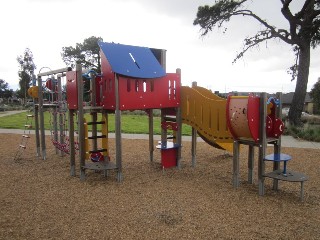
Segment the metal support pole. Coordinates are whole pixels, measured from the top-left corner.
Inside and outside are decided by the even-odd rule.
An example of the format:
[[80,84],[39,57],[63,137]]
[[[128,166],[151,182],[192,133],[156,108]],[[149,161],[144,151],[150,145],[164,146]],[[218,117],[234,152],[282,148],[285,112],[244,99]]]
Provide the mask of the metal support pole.
[[[167,129],[161,127],[161,145],[162,147],[166,147],[167,145]],[[161,109],[161,122],[162,124],[165,120],[165,110],[163,109]]]
[[[182,140],[182,119],[181,108],[180,106],[176,108],[176,121],[178,129],[176,135],[176,142],[179,146],[177,150],[177,166],[180,170],[181,166],[181,158]],[[180,80],[181,78],[181,69],[177,67],[176,72],[179,76]],[[179,102],[181,102],[181,99],[179,99]]]
[[266,105],[267,101],[267,96],[265,92],[260,94],[260,119],[259,140],[259,150],[258,171],[258,175],[259,195],[263,196],[265,191],[264,184],[265,165],[265,161],[264,160],[267,143],[266,138],[266,123],[267,109]]
[[39,106],[36,106],[35,104],[34,113],[35,125],[35,129],[36,145],[37,153],[37,157],[40,157],[41,156],[40,149],[40,141],[39,124]]
[[[58,76],[57,80],[57,84],[58,100],[57,98],[58,104],[58,108],[59,120],[58,118],[59,124],[59,129],[60,137],[59,142],[63,144],[65,143],[65,137],[67,136],[64,136],[65,132],[65,123],[64,121],[66,120],[64,116],[65,110],[63,105],[62,92],[61,76]],[[60,151],[60,156],[63,156],[65,152],[61,151]]]
[[84,120],[83,99],[83,85],[82,72],[82,68],[80,64],[76,64],[76,77],[77,85],[78,105],[78,124],[79,144],[79,152],[80,172],[80,178],[81,180],[85,180],[85,144],[84,137],[85,139],[84,128]]
[[[192,143],[191,147],[192,163],[192,167],[195,167],[196,165],[196,153],[197,137],[197,131],[193,126],[192,129]],[[196,87],[197,86],[197,82],[193,81],[195,82],[192,82],[192,87]]]
[[116,155],[116,164],[118,173],[117,174],[117,178],[118,182],[121,182],[122,180],[122,148],[121,129],[121,113],[120,108],[119,89],[119,79],[117,75],[115,75],[115,94],[116,100],[115,119],[115,127]]
[[[59,109],[56,108],[58,107],[52,107],[50,112],[49,110],[49,114],[51,114],[51,118],[54,120],[50,123],[53,125],[53,133],[51,131],[51,135],[52,133],[54,137],[55,142],[58,142],[59,139],[60,143],[61,143],[62,136],[61,127],[60,125],[59,127],[59,135],[58,132],[58,115]],[[58,153],[58,149],[56,147],[56,154]],[[59,120],[59,126],[60,124],[60,122]]]
[[70,156],[70,174],[71,176],[75,176],[75,150],[74,133],[74,110],[70,110],[69,108],[69,127],[68,125],[69,131],[69,138]]
[[[276,97],[279,101],[279,105],[277,106],[276,117],[280,119],[282,119],[282,94],[281,92],[277,92],[276,95]],[[274,154],[281,154],[281,136],[280,136],[274,145]],[[273,170],[275,171],[280,169],[280,162],[274,161],[273,164]],[[273,190],[278,190],[279,188],[279,183],[277,179],[274,179],[273,182]]]
[[38,104],[39,116],[40,124],[39,122],[40,127],[40,131],[41,151],[42,159],[45,160],[46,158],[46,151],[45,138],[44,121],[44,116],[43,103],[42,86],[42,81],[41,76],[38,76],[38,85],[39,89],[38,98]]
[[176,142],[179,146],[177,150],[177,166],[180,170],[181,166],[181,157],[182,139],[182,123],[181,108],[179,107],[177,108],[176,109],[176,119],[178,128],[176,136]]
[[150,115],[148,116],[149,122],[149,150],[150,156],[150,160],[152,163],[154,159],[153,155],[154,149],[154,132],[153,127],[154,129],[153,118],[153,109],[150,109],[148,113]]
[[239,163],[239,150],[240,145],[238,141],[236,139],[233,143],[233,186],[236,188],[238,188],[240,184],[239,183],[239,177],[240,179],[239,170],[240,170]]
[[192,163],[192,167],[195,167],[196,165],[196,153],[197,137],[197,131],[196,129],[192,127],[192,140],[191,145],[192,143],[191,147]]
[[248,182],[249,184],[253,184],[253,175],[254,159],[254,147],[253,145],[249,145],[248,160]]

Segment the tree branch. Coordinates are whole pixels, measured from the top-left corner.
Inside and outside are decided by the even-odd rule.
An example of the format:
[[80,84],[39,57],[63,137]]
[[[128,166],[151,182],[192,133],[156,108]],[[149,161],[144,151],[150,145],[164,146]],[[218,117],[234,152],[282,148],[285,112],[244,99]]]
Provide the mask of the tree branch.
[[295,17],[300,19],[305,13],[306,10],[308,5],[311,3],[311,0],[306,0],[303,6],[299,12],[295,14]]
[[233,61],[232,63],[234,63],[239,59],[251,48],[255,46],[258,46],[261,42],[274,38],[274,37],[271,32],[271,30],[267,29],[268,30],[261,31],[257,33],[254,37],[246,38],[244,41],[244,46],[243,50],[239,53]]
[[248,16],[253,18],[263,25],[268,29],[269,29],[272,35],[272,37],[277,37],[284,41],[285,42],[290,44],[294,44],[293,43],[292,39],[289,38],[290,35],[289,32],[283,29],[279,29],[278,32],[275,27],[271,25],[270,25],[264,20],[259,17],[251,11],[249,10],[239,10],[234,13],[234,15],[239,15]]

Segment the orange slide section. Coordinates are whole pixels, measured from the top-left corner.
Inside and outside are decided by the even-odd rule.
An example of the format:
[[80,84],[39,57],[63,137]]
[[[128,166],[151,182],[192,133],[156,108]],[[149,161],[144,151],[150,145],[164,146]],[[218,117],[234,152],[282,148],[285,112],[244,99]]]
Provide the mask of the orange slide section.
[[191,126],[196,129],[198,133],[204,140],[206,142],[212,146],[232,152],[233,148],[233,138],[227,126],[226,113],[226,108],[227,100],[218,96],[214,94],[210,91],[204,88],[200,87],[191,87],[181,86],[181,106],[182,122]]

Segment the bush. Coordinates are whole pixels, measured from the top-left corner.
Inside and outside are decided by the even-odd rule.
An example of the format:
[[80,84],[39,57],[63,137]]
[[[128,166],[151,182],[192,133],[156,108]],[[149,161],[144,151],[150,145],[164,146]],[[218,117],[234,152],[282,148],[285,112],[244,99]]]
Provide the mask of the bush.
[[285,129],[285,135],[291,135],[292,137],[299,138],[309,141],[320,142],[320,126],[317,126],[301,127],[290,126]]

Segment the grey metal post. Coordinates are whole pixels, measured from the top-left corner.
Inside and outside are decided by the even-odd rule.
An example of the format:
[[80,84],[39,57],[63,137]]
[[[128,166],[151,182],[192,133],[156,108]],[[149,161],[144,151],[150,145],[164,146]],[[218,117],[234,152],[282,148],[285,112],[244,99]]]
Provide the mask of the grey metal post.
[[248,160],[248,182],[249,184],[253,184],[253,175],[254,159],[254,147],[253,145],[249,145]]
[[266,94],[265,92],[260,94],[260,119],[259,140],[259,150],[258,171],[258,175],[259,195],[263,196],[265,191],[264,184],[265,165],[265,161],[264,161],[266,146],[267,146],[266,139],[266,117],[267,109],[266,105],[267,99]]
[[[179,146],[177,153],[177,166],[180,170],[181,166],[181,158],[182,140],[182,121],[181,108],[180,106],[176,108],[176,121],[178,129],[176,133],[176,142]],[[176,73],[180,75],[180,80],[181,78],[181,70],[182,69],[178,68],[176,69]],[[178,99],[179,103],[181,102],[181,99]]]
[[69,109],[69,121],[68,119],[69,124],[68,129],[69,127],[69,145],[70,151],[69,149],[70,157],[70,174],[71,176],[75,176],[75,150],[74,133],[74,112],[76,111]]
[[116,100],[115,119],[115,127],[116,155],[116,164],[118,173],[117,174],[117,178],[118,182],[121,182],[122,180],[122,148],[121,129],[121,113],[120,108],[119,89],[119,79],[117,75],[115,75],[115,94]]
[[[50,112],[49,110],[49,115],[50,113],[53,120],[50,124],[54,125],[53,126],[53,133],[52,132],[49,134],[53,134],[55,142],[56,141],[57,143],[59,139],[60,142],[61,140],[61,136],[62,132],[61,134],[60,129],[61,126],[59,126],[60,138],[58,138],[58,115],[59,109],[56,108],[58,107],[52,107],[51,109],[52,111]],[[58,153],[58,149],[56,147],[56,154]],[[59,123],[60,125],[60,120]],[[50,130],[52,130],[51,128]]]
[[192,127],[192,137],[191,135],[192,140],[191,145],[192,143],[191,147],[192,163],[192,167],[195,167],[196,165],[196,154],[197,138],[197,131],[196,129]]
[[[64,121],[66,120],[63,114],[65,113],[65,109],[63,109],[62,89],[61,78],[61,76],[58,76],[57,79],[57,85],[58,105],[59,123],[59,129],[60,137],[59,142],[63,144],[65,143],[64,128]],[[64,152],[62,151],[60,151],[60,156],[63,156],[64,154]]]
[[177,151],[177,166],[180,170],[181,166],[181,158],[182,140],[182,122],[181,109],[179,106],[176,110],[176,118],[178,129],[176,135],[176,142],[179,146],[178,150]]
[[150,115],[148,116],[149,122],[149,149],[150,157],[150,161],[153,162],[154,158],[153,160],[154,146],[154,132],[153,127],[154,129],[153,118],[153,109],[150,109],[148,113]]
[[[279,100],[279,104],[277,108],[276,115],[277,118],[282,119],[282,94],[281,92],[277,92],[276,94],[276,98]],[[280,136],[274,145],[274,154],[281,154],[281,136]],[[273,170],[279,170],[280,168],[280,162],[273,161]],[[273,182],[273,188],[274,190],[278,190],[279,188],[279,183],[277,179],[274,179]]]
[[240,179],[239,170],[240,170],[239,163],[239,149],[240,145],[238,141],[236,139],[233,143],[233,186],[236,188],[240,187],[239,186],[239,177]]
[[39,108],[40,107],[35,105],[34,112],[35,128],[36,145],[37,155],[37,157],[40,157],[41,156],[40,149],[40,141],[39,124],[39,112],[38,110]]
[[85,163],[85,144],[84,137],[85,139],[84,128],[84,120],[83,99],[83,87],[82,72],[82,68],[80,64],[76,64],[76,77],[77,85],[78,105],[78,124],[79,144],[79,151],[80,171],[80,178],[81,180],[85,180],[85,167],[84,169]]
[[[162,147],[166,147],[167,145],[167,129],[161,127],[161,145]],[[161,123],[164,122],[165,116],[164,110],[162,108],[161,110]]]
[[41,153],[42,159],[45,160],[46,158],[46,151],[45,138],[44,121],[43,101],[42,88],[42,81],[41,76],[38,76],[38,84],[39,90],[38,94],[38,98],[39,122],[40,120],[39,125],[40,129]]
[[[192,143],[191,147],[192,163],[192,167],[195,167],[196,165],[196,153],[197,137],[197,131],[193,126],[192,129]],[[197,82],[192,82],[192,87],[196,87],[197,86]]]

